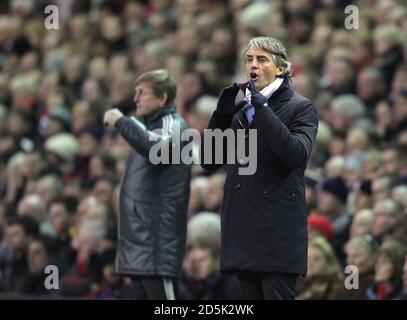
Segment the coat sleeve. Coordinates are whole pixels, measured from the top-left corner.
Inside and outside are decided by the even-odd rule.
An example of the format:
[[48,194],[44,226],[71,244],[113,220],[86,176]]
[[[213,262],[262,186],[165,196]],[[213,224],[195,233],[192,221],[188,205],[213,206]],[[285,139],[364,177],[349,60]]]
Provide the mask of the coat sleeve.
[[[226,164],[227,156],[227,147],[226,142],[224,142],[223,149],[223,163],[217,164],[215,162],[215,155],[216,149],[213,140],[211,145],[212,151],[212,159],[210,163],[205,163],[204,158],[205,160],[205,135],[202,135],[201,140],[201,144],[200,161],[202,168],[209,171],[216,170],[222,167]],[[219,116],[215,110],[210,120],[208,125],[208,129],[212,130],[219,129],[223,131],[231,127],[231,124],[233,116],[223,117]]]
[[273,111],[271,108],[262,108],[256,112],[255,116],[260,134],[265,134],[270,147],[284,165],[291,169],[301,168],[305,168],[309,159],[318,129],[318,117],[316,109],[308,99],[301,103],[297,107],[298,111],[287,127]]
[[147,129],[143,123],[133,117],[129,118],[124,116],[118,120],[115,125],[116,128],[127,142],[131,145],[133,149],[144,157],[148,159],[151,150],[154,145],[156,149],[162,149],[169,148],[174,141],[180,142],[174,137],[185,129],[185,124],[176,120],[172,115],[165,124],[163,120],[159,129],[151,131]]
[[[223,163],[217,164],[215,162],[215,153],[216,149],[214,144],[212,141],[212,159],[211,163],[204,163],[205,150],[204,146],[205,134],[201,138],[201,154],[200,152],[201,166],[206,170],[214,170],[218,169],[222,167],[226,164],[227,160],[227,141],[224,140],[222,149],[223,153]],[[234,114],[229,116],[221,116],[215,111],[212,116],[210,120],[208,125],[208,129],[212,130],[219,129],[223,131],[232,127],[231,126]],[[236,113],[247,104],[244,100],[239,102],[236,106]]]

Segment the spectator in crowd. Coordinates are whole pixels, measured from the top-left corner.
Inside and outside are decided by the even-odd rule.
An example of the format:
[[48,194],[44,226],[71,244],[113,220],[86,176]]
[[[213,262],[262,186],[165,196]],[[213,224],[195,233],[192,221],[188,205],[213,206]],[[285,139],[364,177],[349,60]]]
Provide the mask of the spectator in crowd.
[[0,261],[1,274],[3,275],[1,286],[5,292],[23,293],[25,284],[25,280],[28,274],[27,256],[27,252],[29,241],[38,235],[38,223],[33,218],[26,216],[18,218],[14,218],[8,221],[6,227],[7,255],[3,256],[3,261]]
[[392,195],[391,199],[395,201],[400,206],[405,210],[407,209],[407,185],[401,185],[394,187],[392,191]]
[[220,240],[220,218],[218,214],[210,212],[201,212],[189,220],[187,230],[188,248],[185,262],[186,268],[187,285],[189,290],[190,298],[200,300],[217,300],[240,299],[238,280],[234,276],[221,274],[219,270]]
[[372,199],[371,194],[372,196],[371,181],[369,180],[361,180],[358,184],[354,186],[353,199],[353,204],[352,204],[354,213],[364,209],[370,209],[372,206]]
[[57,197],[61,195],[63,190],[63,184],[59,176],[53,174],[49,174],[41,177],[36,180],[35,187],[35,194],[42,198],[47,208],[52,199]]
[[100,151],[94,154],[93,154],[89,162],[89,173],[88,171],[89,177],[95,178],[103,176],[113,176],[115,172],[116,159],[109,153],[104,151]]
[[370,235],[363,235],[361,236],[353,237],[345,244],[345,251],[348,259],[346,260],[347,266],[355,266],[357,269],[357,287],[349,289],[344,287],[343,299],[356,300],[361,300],[365,298],[366,291],[374,279],[374,274],[375,250],[376,250],[374,240]]
[[52,265],[58,267],[58,276],[62,275],[64,270],[61,265],[61,261],[55,257],[56,252],[55,239],[49,236],[42,235],[36,238],[34,238],[29,242],[27,250],[27,258],[28,270],[29,272],[25,280],[22,292],[29,295],[46,295],[55,294],[56,291],[46,287],[45,285],[48,275],[45,271],[46,265]]
[[373,224],[373,218],[374,220],[373,211],[370,209],[362,209],[362,210],[355,212],[353,217],[352,222],[350,229],[350,238],[358,237],[366,235],[370,235],[372,234]]
[[322,237],[316,237],[309,240],[308,259],[308,270],[306,278],[300,278],[297,284],[297,291],[298,293],[296,299],[301,300],[317,300],[340,299],[342,294],[343,286],[343,272],[332,248],[328,241]]
[[63,255],[68,255],[73,234],[74,218],[78,203],[78,201],[75,197],[69,196],[59,196],[61,197],[54,198],[49,205],[48,210],[52,227],[56,235],[56,240],[57,252]]
[[331,116],[328,122],[332,130],[335,135],[344,136],[349,128],[352,128],[365,114],[365,107],[363,103],[356,95],[344,94],[345,95],[340,95],[335,98],[331,102],[330,108]]
[[402,287],[403,264],[405,259],[406,251],[406,247],[401,244],[397,243],[387,247],[381,247],[378,252],[376,258],[374,280],[370,285],[366,292],[366,299],[371,300],[391,300],[399,298]]
[[222,204],[223,194],[223,186],[225,182],[225,175],[221,173],[217,173],[208,178],[207,185],[207,189],[205,195],[203,199],[203,205],[205,209],[211,211],[220,213],[221,208]]
[[386,199],[391,197],[391,191],[393,187],[395,187],[400,179],[397,175],[381,175],[373,179],[371,189],[372,187],[372,198],[373,202],[378,202],[376,201]]
[[407,155],[405,150],[400,146],[392,146],[384,149],[382,155],[382,159],[383,173],[387,175],[391,175],[406,174],[407,162]]
[[[70,174],[74,169],[74,164],[75,158],[79,152],[79,142],[72,134],[68,133],[60,133],[52,136],[48,138],[45,142],[44,148],[47,153],[47,163],[50,167],[47,169],[55,171],[49,173],[54,173],[66,176]],[[44,183],[45,185],[52,182]],[[59,189],[55,189],[55,193],[56,191]]]
[[99,255],[103,252],[100,243],[104,236],[105,230],[104,226],[98,221],[85,221],[81,224],[76,236],[72,239],[71,246],[76,252],[76,258],[73,265],[71,265],[62,278],[61,283],[61,295],[69,297],[78,297],[89,298],[93,297],[98,288],[101,278],[101,269]]
[[373,119],[374,115],[374,109],[377,103],[381,100],[385,98],[386,88],[386,84],[380,72],[377,68],[371,67],[366,67],[359,72],[357,80],[357,94],[365,104],[367,108],[367,113],[369,118]]
[[319,127],[314,147],[311,155],[309,167],[321,167],[328,160],[329,156],[329,148],[330,142],[332,135],[331,129],[330,128],[325,121],[319,120]]
[[201,211],[203,211],[204,207],[204,199],[207,192],[208,186],[208,179],[205,177],[196,177],[191,180],[191,185],[190,196],[188,204],[188,217],[190,218],[195,214]]
[[333,237],[334,233],[333,227],[331,222],[328,218],[323,215],[316,213],[311,213],[308,217],[307,221],[308,225],[308,234],[309,238],[312,238],[317,236],[321,236],[325,238],[326,240],[331,241]]
[[114,269],[115,257],[115,249],[108,249],[103,252],[100,257],[100,265],[102,269],[103,277],[97,289],[94,293],[93,298],[104,299],[132,299],[135,295],[131,282],[128,278],[123,278],[116,274]]
[[372,234],[375,238],[378,243],[382,242],[385,235],[392,233],[396,225],[400,211],[400,207],[397,203],[390,199],[383,199],[385,200],[380,200],[375,203],[373,209],[373,215]]
[[402,46],[403,40],[402,36],[403,32],[399,28],[398,26],[387,24],[383,25],[380,25],[375,28],[373,32],[374,47],[376,58],[375,65],[379,68],[381,73],[384,77],[386,83],[386,87],[389,88],[392,80],[396,69],[402,59]]
[[318,206],[317,208],[318,212],[326,216],[332,223],[334,234],[332,241],[332,245],[342,265],[344,265],[345,257],[343,250],[343,247],[349,237],[349,231],[352,217],[346,206],[348,194],[348,190],[342,177],[338,176],[336,177],[328,178],[323,181],[320,187],[320,191],[318,193]]
[[46,208],[41,197],[40,196],[31,194],[32,195],[28,195],[21,199],[18,205],[17,211],[17,215],[21,217],[22,216],[29,216],[35,220],[41,226],[46,217]]

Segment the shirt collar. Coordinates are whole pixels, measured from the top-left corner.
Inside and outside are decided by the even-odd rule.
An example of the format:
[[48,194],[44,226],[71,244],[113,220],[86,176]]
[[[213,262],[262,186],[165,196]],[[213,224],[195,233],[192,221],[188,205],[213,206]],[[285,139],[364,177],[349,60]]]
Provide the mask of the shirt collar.
[[[267,86],[260,91],[260,93],[268,99],[281,85],[284,81],[284,78],[278,77],[276,79]],[[246,89],[245,99],[246,101],[250,101],[251,99],[251,91],[250,93],[249,89]]]

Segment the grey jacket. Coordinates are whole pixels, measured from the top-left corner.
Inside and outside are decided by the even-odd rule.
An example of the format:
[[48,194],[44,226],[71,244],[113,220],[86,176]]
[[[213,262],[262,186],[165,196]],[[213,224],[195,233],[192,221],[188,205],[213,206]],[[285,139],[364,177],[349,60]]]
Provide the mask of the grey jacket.
[[[123,117],[117,121],[115,126],[123,137],[133,148],[129,156],[121,181],[119,209],[118,242],[116,265],[116,273],[124,275],[158,275],[176,277],[181,275],[182,263],[185,251],[186,233],[186,216],[190,186],[190,167],[184,164],[153,164],[150,160],[149,154],[151,149],[160,146],[171,146],[178,127],[181,135],[186,128],[185,120],[175,111],[175,104],[170,104],[145,118],[143,122],[133,118]],[[151,132],[156,129],[162,129],[159,133]],[[156,137],[155,141],[150,137]]]

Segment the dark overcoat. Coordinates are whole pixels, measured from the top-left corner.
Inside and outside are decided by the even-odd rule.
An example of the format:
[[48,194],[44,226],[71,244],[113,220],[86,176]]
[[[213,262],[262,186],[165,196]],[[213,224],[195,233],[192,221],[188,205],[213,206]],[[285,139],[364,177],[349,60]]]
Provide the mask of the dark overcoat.
[[[257,110],[249,126],[243,107],[232,117],[220,117],[215,111],[209,122],[208,129],[257,129],[257,169],[254,174],[248,175],[239,174],[239,158],[232,164],[227,164],[227,177],[224,186],[224,197],[221,218],[221,271],[232,273],[238,271],[249,271],[306,274],[307,268],[307,215],[304,184],[304,174],[318,129],[318,118],[316,110],[310,100],[293,91],[288,79],[285,79],[281,86],[268,100],[268,106]],[[201,164],[206,170],[217,169],[223,165]],[[249,139],[246,133],[245,146],[249,151]]]

